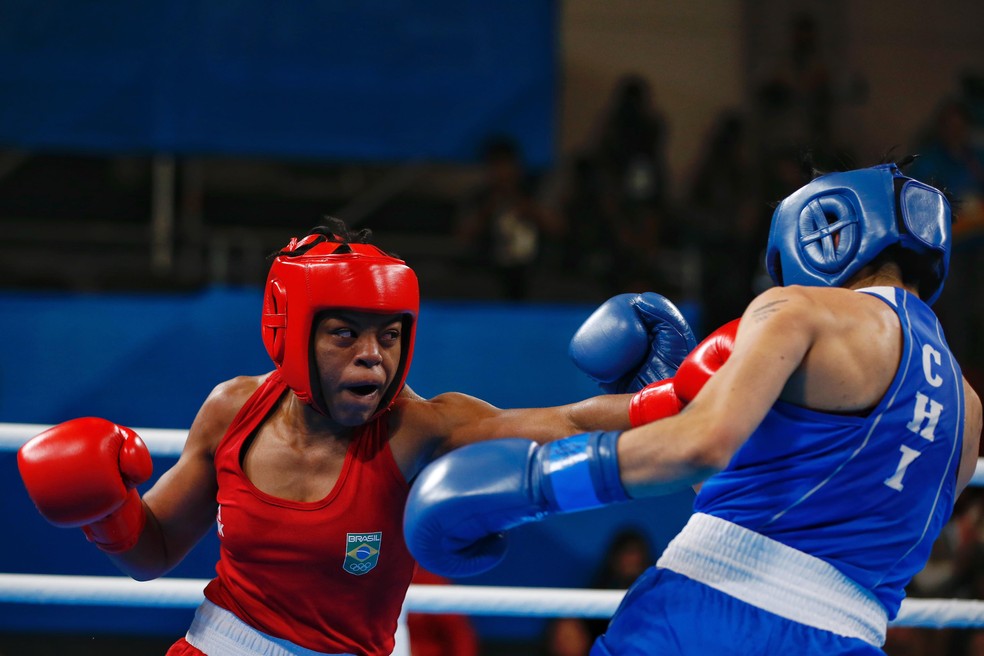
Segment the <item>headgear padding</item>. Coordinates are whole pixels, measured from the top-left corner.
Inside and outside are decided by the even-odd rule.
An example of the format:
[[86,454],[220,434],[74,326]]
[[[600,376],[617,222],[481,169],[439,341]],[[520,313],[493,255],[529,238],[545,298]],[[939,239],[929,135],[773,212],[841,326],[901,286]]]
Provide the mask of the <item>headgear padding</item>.
[[896,244],[930,259],[930,280],[920,280],[920,296],[928,303],[933,303],[941,292],[947,274],[951,248],[951,210],[945,196],[937,189],[902,175],[895,163],[818,177],[779,203],[773,215],[766,255],[766,265],[772,279],[779,285],[840,286],[887,248]]
[[404,315],[401,358],[394,380],[384,394],[374,417],[389,407],[405,384],[412,356],[419,303],[419,290],[416,275],[403,261],[387,254],[373,245],[332,241],[322,234],[311,234],[299,241],[295,237],[275,258],[269,272],[263,300],[262,332],[264,345],[287,384],[302,401],[310,404],[320,413],[328,415],[320,384],[312,347],[313,328],[319,313],[328,310],[345,310]]

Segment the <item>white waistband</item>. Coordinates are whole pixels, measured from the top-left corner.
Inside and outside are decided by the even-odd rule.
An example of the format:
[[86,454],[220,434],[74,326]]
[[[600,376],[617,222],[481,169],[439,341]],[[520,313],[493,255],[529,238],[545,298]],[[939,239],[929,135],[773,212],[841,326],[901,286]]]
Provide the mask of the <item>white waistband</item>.
[[249,626],[233,614],[209,601],[205,600],[196,611],[194,619],[185,637],[189,644],[210,656],[353,656],[326,654],[301,647],[287,640],[276,638],[261,632]]
[[858,585],[827,562],[733,523],[707,514],[695,513],[681,532],[673,539],[657,562],[657,566],[677,572],[759,608],[791,620],[840,635],[859,638],[877,647],[884,643],[888,618],[884,607],[870,592]]

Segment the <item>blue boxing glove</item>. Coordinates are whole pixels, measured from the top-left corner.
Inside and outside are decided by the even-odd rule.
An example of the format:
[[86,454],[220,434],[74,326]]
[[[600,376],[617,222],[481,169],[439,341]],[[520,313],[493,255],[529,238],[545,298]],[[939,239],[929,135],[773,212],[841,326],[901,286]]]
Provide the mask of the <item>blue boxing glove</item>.
[[687,321],[673,303],[659,294],[648,292],[641,294],[621,294],[613,297],[600,306],[580,327],[570,342],[569,354],[577,366],[600,384],[601,388],[608,393],[636,392],[650,384],[674,376],[681,362],[696,345],[696,340]]
[[410,491],[405,510],[404,531],[407,546],[414,558],[426,569],[443,576],[469,576],[488,571],[503,559],[508,544],[502,531],[557,513],[586,509],[629,499],[620,481],[616,450],[619,432],[594,432],[581,434],[541,445],[526,439],[497,439],[464,446],[435,460],[420,473]]

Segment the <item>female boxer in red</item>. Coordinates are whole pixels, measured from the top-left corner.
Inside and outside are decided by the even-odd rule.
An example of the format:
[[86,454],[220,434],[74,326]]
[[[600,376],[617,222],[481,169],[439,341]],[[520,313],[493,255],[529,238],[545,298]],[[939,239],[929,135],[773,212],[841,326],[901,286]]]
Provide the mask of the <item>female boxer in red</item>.
[[[121,570],[139,580],[152,579],[170,571],[213,526],[222,540],[217,572],[186,636],[171,648],[169,654],[389,654],[414,563],[403,541],[402,520],[409,483],[421,468],[440,454],[473,441],[521,434],[545,441],[581,431],[628,428],[629,395],[606,395],[564,407],[504,411],[464,394],[447,393],[426,401],[405,386],[413,350],[419,303],[417,277],[406,264],[351,234],[340,222],[289,243],[273,260],[265,291],[262,322],[263,341],[277,369],[263,376],[242,376],[216,386],[192,424],[182,456],[141,499],[134,488],[151,476],[150,456],[134,432],[103,419],[87,418],[68,421],[37,436],[19,451],[19,466],[28,491],[43,515],[58,526],[80,526]],[[684,318],[663,298],[664,308],[648,308],[642,335],[649,353],[642,366],[650,380],[669,377],[694,343]],[[626,295],[601,314],[640,323],[639,295]]]

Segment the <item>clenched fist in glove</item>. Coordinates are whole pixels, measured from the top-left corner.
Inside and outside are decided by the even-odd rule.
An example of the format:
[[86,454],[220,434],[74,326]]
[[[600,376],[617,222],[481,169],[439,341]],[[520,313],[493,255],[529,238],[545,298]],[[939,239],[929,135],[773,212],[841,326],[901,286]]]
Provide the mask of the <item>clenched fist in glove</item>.
[[672,377],[683,360],[696,344],[696,340],[687,321],[673,303],[659,294],[648,292],[640,294],[620,294],[603,303],[580,327],[570,342],[569,353],[576,365],[600,384],[601,388],[608,393],[622,393],[635,392],[652,383]]
[[106,552],[117,553],[129,550],[135,545],[146,522],[146,511],[135,487],[149,479],[152,473],[152,461],[148,450],[140,437],[130,429],[99,418],[87,417],[68,421],[48,429],[23,445],[18,452],[18,467],[29,495],[44,518],[58,527],[81,527],[89,540]]

